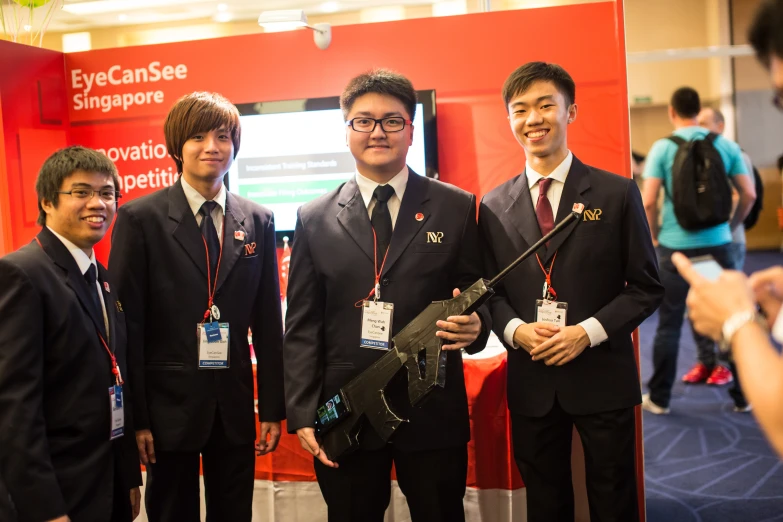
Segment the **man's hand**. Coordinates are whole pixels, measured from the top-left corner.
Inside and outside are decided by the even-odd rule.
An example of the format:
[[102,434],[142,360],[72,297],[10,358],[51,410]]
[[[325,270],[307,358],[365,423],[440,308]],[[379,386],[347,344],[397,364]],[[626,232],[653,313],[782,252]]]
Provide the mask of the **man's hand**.
[[[435,334],[442,339],[453,342],[453,344],[442,344],[442,350],[458,350],[467,347],[477,339],[481,332],[481,321],[475,312],[468,316],[451,316],[447,317],[446,321],[440,320],[436,322],[436,326],[442,329]],[[461,294],[460,290],[455,288],[453,291],[453,298]]]
[[689,311],[689,315],[693,328],[699,333],[718,341],[722,336],[722,328],[725,321],[737,312],[755,309],[752,292],[746,276],[738,271],[724,270],[717,281],[710,281],[699,274],[693,267],[689,259],[679,252],[672,254],[672,261],[680,274],[691,286],[686,302]]
[[783,266],[775,266],[764,270],[756,272],[750,276],[749,283],[755,295],[755,298],[766,316],[770,329],[772,328],[783,306]]
[[[584,328],[578,325],[573,325],[565,327],[535,348],[530,352],[533,360],[544,360],[546,365],[550,366],[554,365],[561,366],[569,362],[574,359],[584,351],[584,349],[590,345],[590,340]],[[545,333],[548,331],[537,327],[537,333]]]
[[140,507],[141,495],[139,487],[135,487],[130,490],[130,501],[132,512],[132,520],[136,519],[140,513]]
[[47,522],[71,522],[71,520],[67,515],[65,516],[59,517],[55,519],[53,519]]
[[517,327],[513,335],[514,343],[529,353],[534,349],[560,331],[560,327],[549,323],[535,322],[537,323],[526,323]]
[[155,452],[152,434],[150,430],[140,430],[136,432],[136,439],[140,460],[145,466],[151,463],[156,463]]
[[296,433],[303,448],[325,465],[332,468],[338,468],[338,464],[329,460],[324,452],[323,447],[316,438],[314,428],[308,427],[298,429]]
[[260,422],[260,437],[259,441],[255,446],[258,456],[259,456],[274,452],[278,444],[281,434],[281,426],[280,422]]

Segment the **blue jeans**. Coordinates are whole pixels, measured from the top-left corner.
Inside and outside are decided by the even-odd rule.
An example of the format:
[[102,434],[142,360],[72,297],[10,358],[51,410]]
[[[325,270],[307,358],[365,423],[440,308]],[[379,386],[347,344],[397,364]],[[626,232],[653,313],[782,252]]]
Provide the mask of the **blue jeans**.
[[[653,344],[653,360],[654,372],[648,384],[651,400],[659,406],[668,407],[671,399],[671,390],[676,378],[676,372],[680,335],[686,309],[686,299],[689,286],[676,270],[671,260],[671,255],[676,251],[659,245],[657,250],[660,278],[665,290],[664,298],[658,311],[659,321]],[[729,244],[719,246],[679,250],[688,257],[711,255],[723,268],[734,268],[734,246]],[[694,332],[694,339],[698,351],[706,353],[708,348],[712,354],[712,367],[715,363],[715,345],[712,340]],[[733,363],[730,367],[735,378],[734,386],[729,392],[737,406],[744,406],[746,403],[741,391]]]

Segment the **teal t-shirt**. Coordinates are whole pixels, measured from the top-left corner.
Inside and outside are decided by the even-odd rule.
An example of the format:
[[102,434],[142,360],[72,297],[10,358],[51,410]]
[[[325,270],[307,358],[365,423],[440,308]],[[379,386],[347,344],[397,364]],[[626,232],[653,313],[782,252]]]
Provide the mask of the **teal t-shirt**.
[[[674,142],[668,139],[660,139],[654,143],[646,159],[643,177],[662,179],[665,186],[661,228],[657,239],[662,246],[672,249],[682,249],[718,246],[732,242],[732,235],[728,222],[712,227],[696,231],[688,231],[682,228],[677,221],[670,195],[672,190],[672,168],[678,147]],[[747,175],[739,145],[719,135],[714,141],[714,145],[722,158],[728,176]],[[690,126],[675,130],[673,134],[687,140],[702,139],[710,132],[706,129],[696,126]]]

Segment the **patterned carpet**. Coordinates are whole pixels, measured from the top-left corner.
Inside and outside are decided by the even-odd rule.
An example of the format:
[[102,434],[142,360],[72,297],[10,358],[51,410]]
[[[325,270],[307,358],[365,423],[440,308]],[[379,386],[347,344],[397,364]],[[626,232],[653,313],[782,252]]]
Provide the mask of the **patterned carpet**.
[[[698,385],[689,387],[679,382],[674,387],[670,416],[658,416],[644,412],[644,433],[648,522],[762,522],[783,521],[783,463],[766,442],[752,415],[733,412],[733,405],[725,387]],[[642,377],[645,384],[652,372],[651,347],[657,323],[657,314],[641,326]],[[686,323],[682,331],[678,367],[678,377],[684,374],[696,360],[696,352],[690,328]],[[777,252],[748,253],[746,272],[783,262],[783,256]]]

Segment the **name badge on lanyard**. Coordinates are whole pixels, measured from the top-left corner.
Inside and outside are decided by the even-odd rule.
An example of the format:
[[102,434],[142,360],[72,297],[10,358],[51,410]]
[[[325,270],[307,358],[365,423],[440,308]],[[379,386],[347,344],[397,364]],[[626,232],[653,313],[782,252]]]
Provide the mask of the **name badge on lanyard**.
[[230,365],[229,323],[223,322],[217,322],[220,318],[220,311],[214,301],[219,271],[222,259],[222,241],[215,271],[214,281],[212,281],[209,253],[209,248],[205,239],[202,235],[205,248],[208,285],[208,303],[202,322],[197,324],[198,364],[198,369],[227,369]]
[[394,304],[380,301],[364,301],[362,308],[362,322],[360,347],[365,348],[369,348],[383,350],[389,350],[391,347],[391,340],[392,320]]
[[536,258],[545,276],[545,282],[543,286],[543,292],[542,299],[536,300],[536,322],[541,322],[563,327],[567,326],[567,314],[568,304],[565,302],[557,301],[557,293],[551,285],[551,276],[557,255],[557,251],[553,257],[548,272],[544,267],[536,253]]
[[109,388],[109,397],[111,417],[110,441],[123,436],[124,432],[124,409],[122,385],[118,384]]

